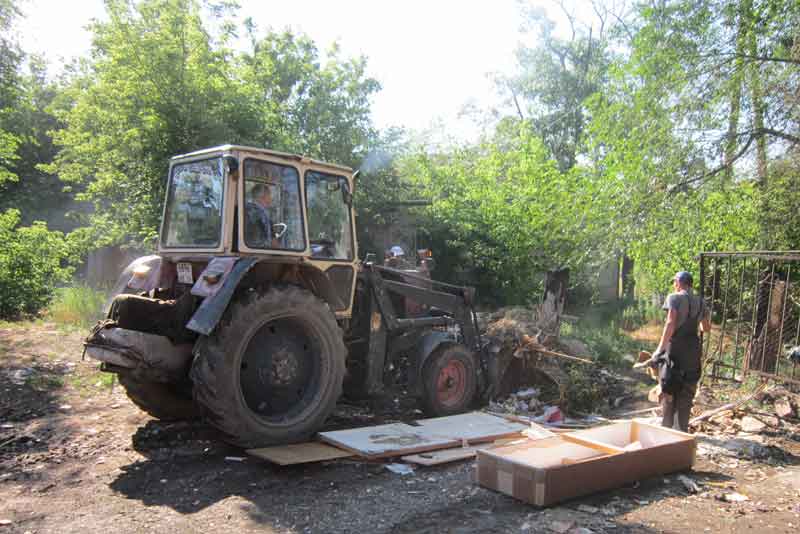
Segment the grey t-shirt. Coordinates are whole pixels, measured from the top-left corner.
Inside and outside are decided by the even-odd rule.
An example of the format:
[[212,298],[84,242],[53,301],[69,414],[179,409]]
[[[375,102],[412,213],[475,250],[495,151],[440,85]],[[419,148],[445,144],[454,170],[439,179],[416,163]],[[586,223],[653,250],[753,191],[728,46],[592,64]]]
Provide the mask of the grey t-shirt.
[[698,320],[702,320],[708,313],[704,301],[700,296],[696,295],[690,290],[688,291],[683,290],[676,293],[672,293],[668,295],[662,308],[665,310],[675,309],[677,312],[677,317],[676,330],[684,324],[689,314],[690,307],[693,316],[698,317]]

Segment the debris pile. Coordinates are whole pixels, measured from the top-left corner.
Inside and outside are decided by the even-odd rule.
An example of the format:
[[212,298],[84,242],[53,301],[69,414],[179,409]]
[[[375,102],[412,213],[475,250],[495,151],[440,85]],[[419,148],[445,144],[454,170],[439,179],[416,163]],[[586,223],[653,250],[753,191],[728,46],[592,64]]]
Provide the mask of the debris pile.
[[608,370],[598,367],[588,354],[588,348],[579,340],[559,338],[558,333],[546,330],[542,325],[551,322],[540,317],[540,311],[517,307],[501,309],[493,313],[479,315],[479,325],[488,345],[488,351],[494,355],[494,402],[490,408],[497,411],[534,416],[535,420],[545,422],[560,418],[553,409],[561,408],[558,413],[593,412],[606,407],[604,403],[617,401],[625,395],[622,377]]

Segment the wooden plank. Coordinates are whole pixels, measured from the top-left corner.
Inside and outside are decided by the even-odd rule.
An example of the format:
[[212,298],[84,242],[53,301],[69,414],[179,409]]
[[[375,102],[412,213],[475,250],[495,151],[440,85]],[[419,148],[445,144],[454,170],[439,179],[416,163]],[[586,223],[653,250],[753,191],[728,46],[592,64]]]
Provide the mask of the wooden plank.
[[460,440],[433,434],[428,430],[401,423],[389,424],[345,430],[325,432],[319,434],[320,439],[325,442],[367,458],[381,458],[408,455],[440,449],[451,448],[461,444]]
[[618,454],[626,451],[622,448],[613,445],[607,444],[586,438],[569,433],[559,435],[562,440],[604,452],[608,454]]
[[472,444],[492,441],[502,438],[516,436],[531,426],[483,412],[473,412],[458,415],[418,420],[416,428],[422,429],[425,434],[434,437],[442,437],[454,439],[460,443],[467,442]]
[[250,449],[245,452],[251,455],[263,459],[282,466],[323,461],[351,457],[354,455],[350,452],[324,443],[316,442],[303,443],[269,447],[254,449]]

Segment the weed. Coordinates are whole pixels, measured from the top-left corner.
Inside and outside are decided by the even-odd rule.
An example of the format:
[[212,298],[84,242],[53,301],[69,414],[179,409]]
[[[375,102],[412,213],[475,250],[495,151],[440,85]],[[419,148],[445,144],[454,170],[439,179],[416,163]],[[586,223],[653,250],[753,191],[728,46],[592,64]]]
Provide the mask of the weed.
[[620,326],[626,330],[634,330],[646,324],[653,322],[662,322],[665,312],[657,305],[652,302],[652,300],[639,299],[628,304],[622,309],[620,319]]
[[26,380],[26,384],[33,389],[40,391],[47,391],[62,388],[64,385],[64,380],[62,376],[47,374],[37,374],[39,373],[33,375]]
[[626,305],[612,305],[598,306],[584,311],[580,320],[573,324],[563,324],[561,334],[566,337],[574,337],[584,342],[598,361],[607,364],[621,364],[626,353],[636,355],[640,350],[653,350],[651,344],[644,340],[633,337],[629,331],[639,326],[663,319],[663,312],[647,301],[642,300]]
[[56,295],[47,312],[48,318],[61,325],[85,328],[91,326],[104,316],[102,310],[105,303],[105,296],[103,292],[84,285],[76,285],[58,289]]
[[600,385],[599,381],[595,380],[593,373],[587,373],[586,368],[572,367],[568,369],[569,385],[564,392],[567,409],[571,412],[595,412],[600,407],[607,403],[606,396],[608,392]]
[[70,376],[69,381],[70,386],[76,390],[82,397],[91,396],[98,389],[112,389],[115,383],[116,377],[113,373],[109,373],[98,370],[85,374],[78,374]]

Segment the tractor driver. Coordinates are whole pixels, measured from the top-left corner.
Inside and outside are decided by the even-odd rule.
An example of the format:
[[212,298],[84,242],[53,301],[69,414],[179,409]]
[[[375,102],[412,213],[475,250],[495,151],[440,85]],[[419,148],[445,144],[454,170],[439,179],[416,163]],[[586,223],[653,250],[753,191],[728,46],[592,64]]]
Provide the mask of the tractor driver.
[[269,211],[272,204],[272,195],[270,187],[275,184],[258,182],[254,185],[250,191],[249,199],[246,204],[246,215],[247,219],[245,239],[249,246],[257,248],[262,247],[278,248],[278,242],[274,237]]

